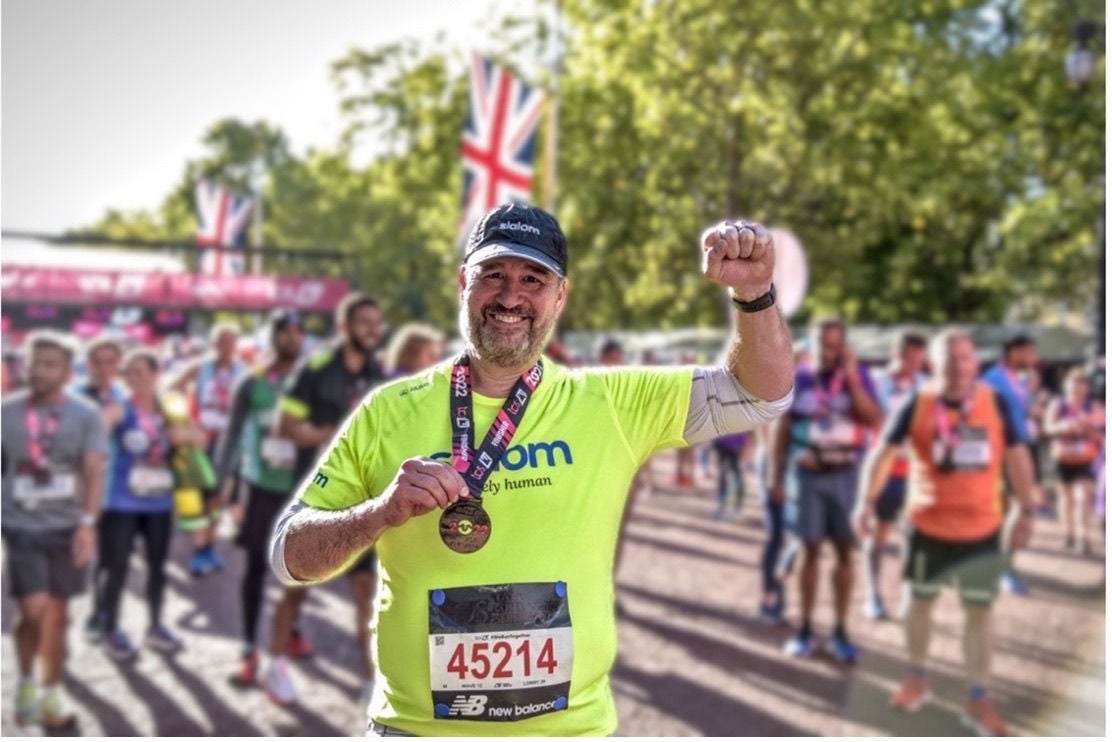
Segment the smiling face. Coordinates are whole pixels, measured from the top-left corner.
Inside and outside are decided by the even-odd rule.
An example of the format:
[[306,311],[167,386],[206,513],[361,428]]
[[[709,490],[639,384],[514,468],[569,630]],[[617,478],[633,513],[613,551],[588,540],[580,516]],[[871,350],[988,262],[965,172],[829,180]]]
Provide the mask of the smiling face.
[[134,356],[127,361],[124,368],[124,377],[128,386],[135,396],[145,399],[154,395],[157,384],[158,370],[146,356]]
[[28,385],[32,393],[38,397],[46,397],[59,391],[69,379],[71,368],[71,359],[68,353],[60,347],[45,343],[32,346],[28,371]]
[[349,344],[354,348],[365,354],[369,354],[377,350],[386,331],[386,325],[380,308],[369,304],[363,304],[355,309],[351,314],[343,329]]
[[111,385],[118,375],[122,355],[116,346],[104,345],[97,348],[88,355],[87,364],[90,381],[97,387],[103,389]]
[[539,358],[552,333],[566,300],[567,282],[552,272],[522,258],[500,257],[475,266],[460,269],[461,300],[460,319],[461,336],[468,342],[468,353],[475,358],[509,369],[524,370]]

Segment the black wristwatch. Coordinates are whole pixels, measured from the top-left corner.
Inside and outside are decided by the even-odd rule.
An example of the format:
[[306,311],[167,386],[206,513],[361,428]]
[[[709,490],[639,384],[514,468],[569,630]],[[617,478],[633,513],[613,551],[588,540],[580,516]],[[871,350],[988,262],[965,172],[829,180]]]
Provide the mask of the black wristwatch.
[[775,284],[770,284],[769,291],[753,300],[749,302],[745,302],[741,301],[735,297],[731,296],[731,301],[738,310],[745,313],[755,313],[768,308],[774,305],[776,300]]

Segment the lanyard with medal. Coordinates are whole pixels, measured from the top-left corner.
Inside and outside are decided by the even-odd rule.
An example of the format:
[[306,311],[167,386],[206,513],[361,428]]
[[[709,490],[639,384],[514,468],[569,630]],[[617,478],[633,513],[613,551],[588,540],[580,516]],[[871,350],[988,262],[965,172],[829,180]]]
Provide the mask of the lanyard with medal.
[[136,424],[149,440],[148,450],[145,459],[149,462],[163,462],[163,457],[160,433],[160,422],[154,413],[146,412],[133,396],[132,401],[133,410],[135,410]]
[[839,367],[833,373],[828,385],[823,383],[821,372],[815,374],[815,383],[814,392],[819,408],[819,425],[826,429],[832,425],[831,416],[833,412],[831,408],[831,400],[841,394],[844,384],[844,371]]
[[491,523],[489,515],[482,506],[483,487],[507,449],[523,417],[528,404],[541,380],[543,370],[541,360],[518,379],[487,433],[482,445],[476,450],[472,441],[473,417],[471,371],[468,357],[464,354],[454,363],[451,376],[449,413],[452,432],[453,465],[463,477],[472,497],[461,499],[444,510],[439,523],[440,537],[447,547],[459,553],[471,553],[483,547],[491,537]]
[[952,471],[957,466],[953,459],[959,440],[961,432],[965,429],[972,405],[972,397],[967,397],[962,402],[957,425],[952,425],[950,415],[940,395],[935,402],[935,420],[937,436],[943,447],[942,454],[935,463],[941,471]]
[[218,365],[214,367],[212,394],[212,406],[221,411],[225,411],[230,407],[231,386],[233,371],[233,367],[223,368]]
[[32,473],[39,484],[49,481],[47,454],[50,442],[56,434],[59,424],[59,413],[57,407],[52,407],[48,412],[46,422],[42,423],[34,405],[28,402],[25,407],[25,422],[27,438],[27,451]]

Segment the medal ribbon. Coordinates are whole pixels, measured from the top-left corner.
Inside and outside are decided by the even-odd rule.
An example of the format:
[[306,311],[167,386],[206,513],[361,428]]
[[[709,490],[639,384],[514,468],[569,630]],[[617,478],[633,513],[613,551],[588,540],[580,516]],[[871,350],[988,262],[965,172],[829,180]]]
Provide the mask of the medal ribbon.
[[471,376],[469,358],[463,354],[453,365],[451,378],[449,415],[451,420],[453,465],[463,476],[470,492],[477,499],[481,499],[482,490],[491,473],[506,451],[525,413],[526,407],[542,378],[543,370],[541,360],[518,379],[478,449],[474,448],[472,433],[474,427]]
[[831,413],[830,404],[829,400],[841,393],[845,382],[843,369],[840,366],[833,374],[828,385],[824,385],[821,376],[821,372],[815,372],[815,388],[814,392],[821,409],[819,417],[829,417]]
[[41,471],[47,468],[46,450],[50,447],[48,439],[52,439],[56,433],[59,425],[59,410],[55,407],[50,409],[47,416],[46,422],[41,424],[39,416],[35,410],[35,406],[28,401],[25,407],[25,425],[28,438],[27,446],[29,458],[34,469]]
[[936,430],[938,437],[944,444],[949,455],[952,455],[958,442],[957,430],[964,429],[972,406],[972,397],[968,397],[963,400],[959,416],[959,423],[955,426],[951,425],[951,420],[949,412],[940,394],[935,403],[935,412]]
[[140,429],[144,431],[151,443],[146,456],[148,461],[163,461],[160,431],[160,422],[155,414],[149,413],[142,409],[133,396],[132,405],[136,415],[136,422]]
[[213,373],[210,383],[201,398],[201,407],[215,409],[221,412],[226,412],[230,406],[231,389],[234,367],[224,368],[214,362]]

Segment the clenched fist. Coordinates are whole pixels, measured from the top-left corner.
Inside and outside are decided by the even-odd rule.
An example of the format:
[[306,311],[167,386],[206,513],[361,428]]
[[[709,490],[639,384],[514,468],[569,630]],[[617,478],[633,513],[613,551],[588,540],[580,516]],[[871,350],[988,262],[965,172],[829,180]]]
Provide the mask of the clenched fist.
[[753,222],[742,221],[736,222],[725,221],[703,232],[702,246],[703,252],[703,275],[711,281],[730,288],[734,297],[743,302],[753,301],[768,291],[771,285],[774,263],[773,239],[764,225]]
[[395,478],[385,491],[383,510],[386,524],[392,527],[400,526],[411,518],[425,514],[435,509],[447,507],[462,497],[468,497],[469,493],[465,482],[462,477],[449,463],[418,457],[408,459],[403,462]]

